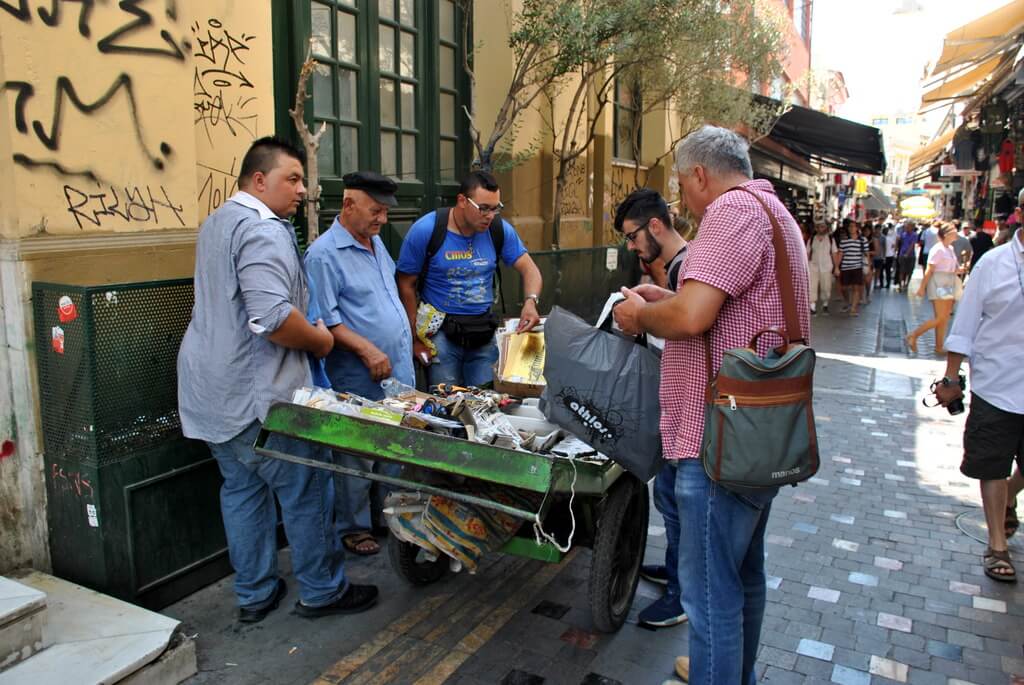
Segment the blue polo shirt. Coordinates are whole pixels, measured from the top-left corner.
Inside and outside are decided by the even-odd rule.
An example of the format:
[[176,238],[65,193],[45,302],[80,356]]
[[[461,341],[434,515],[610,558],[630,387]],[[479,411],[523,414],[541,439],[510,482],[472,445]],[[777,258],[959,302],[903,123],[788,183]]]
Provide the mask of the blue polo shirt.
[[[460,315],[482,314],[490,310],[494,300],[493,278],[498,258],[488,229],[468,237],[448,230],[444,242],[432,259],[421,293],[422,299],[445,313]],[[399,256],[398,269],[402,273],[420,275],[435,222],[436,211],[424,215],[411,226],[403,242]],[[513,265],[527,250],[512,226],[503,219],[504,241],[500,260],[507,265]]]
[[[410,386],[415,384],[411,332],[408,318],[400,300],[395,279],[396,266],[378,235],[373,237],[373,252],[358,243],[336,218],[330,229],[318,238],[307,250],[304,261],[310,289],[310,319],[322,318],[328,327],[342,324],[370,341],[390,359],[393,377]],[[384,395],[379,383],[371,379],[368,370],[357,355],[337,346],[324,360],[324,368],[332,387],[338,391],[351,392],[370,399],[382,399]]]

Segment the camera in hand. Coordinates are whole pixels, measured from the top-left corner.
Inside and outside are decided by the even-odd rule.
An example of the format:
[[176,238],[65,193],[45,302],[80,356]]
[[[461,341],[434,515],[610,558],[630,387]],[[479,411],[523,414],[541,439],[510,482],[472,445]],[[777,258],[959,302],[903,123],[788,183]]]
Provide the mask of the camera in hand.
[[[941,380],[934,381],[931,385],[931,390],[934,394],[937,385],[942,385],[947,387],[951,385],[955,382],[958,383],[962,392],[966,390],[966,378],[963,374],[959,374],[957,381],[952,381],[944,376]],[[957,415],[963,413],[965,409],[962,396],[948,403],[947,408],[951,415]]]

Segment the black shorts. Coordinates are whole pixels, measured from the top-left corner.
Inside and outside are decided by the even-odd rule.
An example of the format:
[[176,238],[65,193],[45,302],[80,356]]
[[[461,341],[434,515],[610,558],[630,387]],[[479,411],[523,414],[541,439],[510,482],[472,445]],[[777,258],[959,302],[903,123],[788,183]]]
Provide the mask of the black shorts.
[[980,480],[996,480],[1008,478],[1011,474],[1013,463],[1016,459],[1019,468],[1024,468],[1024,414],[1016,414],[1002,410],[985,401],[973,392],[964,435],[964,456],[960,470],[966,476]]
[[863,269],[860,267],[852,269],[840,271],[840,283],[844,286],[858,286],[863,285],[864,279]]

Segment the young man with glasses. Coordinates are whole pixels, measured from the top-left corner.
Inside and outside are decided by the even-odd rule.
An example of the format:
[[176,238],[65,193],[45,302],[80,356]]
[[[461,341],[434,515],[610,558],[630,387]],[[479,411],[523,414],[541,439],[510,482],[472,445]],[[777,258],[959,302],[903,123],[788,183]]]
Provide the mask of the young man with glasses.
[[494,335],[498,322],[491,310],[495,297],[493,285],[499,259],[516,270],[522,278],[525,297],[517,332],[528,332],[539,323],[538,305],[542,284],[541,274],[513,227],[499,216],[503,207],[497,182],[490,173],[474,170],[461,181],[455,207],[440,209],[426,214],[411,226],[402,246],[397,266],[399,293],[413,330],[413,357],[426,366],[428,381],[431,385],[446,383],[458,385],[483,386],[493,381],[493,368],[498,353]]
[[[628,249],[636,253],[642,262],[649,265],[660,258],[666,265],[668,290],[675,292],[678,288],[679,275],[687,250],[687,243],[674,228],[668,207],[661,195],[655,189],[641,188],[630,193],[616,208],[614,227],[625,236]],[[654,499],[656,508],[663,516],[666,539],[664,564],[644,565],[641,569],[641,576],[650,582],[665,586],[665,594],[642,610],[638,616],[638,623],[655,628],[674,626],[687,620],[681,601],[681,592],[678,572],[679,516],[674,491],[677,473],[675,461],[666,460],[654,480]]]

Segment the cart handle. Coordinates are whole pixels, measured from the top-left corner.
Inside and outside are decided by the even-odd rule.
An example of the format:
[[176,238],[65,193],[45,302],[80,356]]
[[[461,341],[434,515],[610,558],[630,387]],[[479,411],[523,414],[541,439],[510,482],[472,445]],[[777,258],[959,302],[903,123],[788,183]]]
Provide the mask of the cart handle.
[[270,432],[262,428],[254,446],[255,452],[262,456],[351,476],[363,478],[397,487],[439,496],[494,510],[530,522],[536,522],[540,512],[532,512],[471,495],[453,492],[440,488],[421,484],[413,481],[345,467],[335,464],[289,454],[264,447]]

